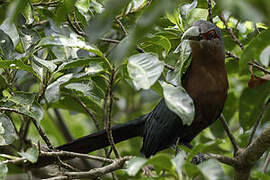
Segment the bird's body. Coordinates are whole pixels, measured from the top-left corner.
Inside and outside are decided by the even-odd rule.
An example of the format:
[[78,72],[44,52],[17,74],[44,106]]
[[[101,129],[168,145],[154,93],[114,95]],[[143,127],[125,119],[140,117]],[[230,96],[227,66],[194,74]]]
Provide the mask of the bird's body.
[[[220,32],[216,26],[209,22],[203,21],[198,21],[193,24],[200,28],[199,41],[191,40],[190,44],[192,52],[192,61],[189,69],[186,73],[183,83],[183,86],[191,98],[193,99],[195,107],[195,118],[190,126],[184,125],[183,124],[180,117],[170,110],[167,106],[163,98],[158,105],[151,112],[125,124],[116,126],[112,128],[112,132],[115,143],[137,136],[143,136],[143,145],[140,151],[147,157],[153,155],[157,152],[174,144],[179,137],[179,143],[188,143],[205,128],[209,126],[219,117],[226,99],[228,86],[227,76],[225,68],[225,60],[223,43],[222,42]],[[75,152],[86,153],[108,146],[109,144],[106,132],[107,131],[103,130],[98,132],[78,139],[74,141],[58,147],[57,149]]]

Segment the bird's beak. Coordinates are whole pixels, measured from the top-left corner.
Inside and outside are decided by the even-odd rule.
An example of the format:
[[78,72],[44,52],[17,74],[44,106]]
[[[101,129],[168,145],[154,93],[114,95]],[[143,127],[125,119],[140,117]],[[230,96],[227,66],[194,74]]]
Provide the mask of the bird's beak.
[[197,41],[201,39],[199,39],[200,31],[200,30],[198,26],[191,26],[190,28],[186,30],[182,36],[181,41],[186,39],[191,40],[197,40]]

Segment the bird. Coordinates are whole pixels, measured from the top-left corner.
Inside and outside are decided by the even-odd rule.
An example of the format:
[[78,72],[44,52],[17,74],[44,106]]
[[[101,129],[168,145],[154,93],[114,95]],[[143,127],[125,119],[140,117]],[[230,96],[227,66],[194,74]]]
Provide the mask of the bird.
[[[195,109],[195,115],[194,119],[190,125],[185,125],[179,116],[169,109],[163,97],[152,111],[124,124],[114,126],[111,128],[114,141],[116,143],[138,136],[143,137],[143,144],[140,151],[147,159],[162,150],[171,147],[177,143],[188,144],[203,130],[209,126],[218,119],[221,114],[227,95],[229,85],[225,65],[225,59],[224,46],[220,29],[214,24],[208,21],[198,20],[184,33],[182,39],[187,39],[191,48],[191,55],[192,59],[188,69],[183,77],[182,86],[193,100]],[[77,139],[73,141],[55,148],[59,150],[81,153],[88,153],[105,147],[110,145],[107,135],[106,130],[102,130],[97,132]]]

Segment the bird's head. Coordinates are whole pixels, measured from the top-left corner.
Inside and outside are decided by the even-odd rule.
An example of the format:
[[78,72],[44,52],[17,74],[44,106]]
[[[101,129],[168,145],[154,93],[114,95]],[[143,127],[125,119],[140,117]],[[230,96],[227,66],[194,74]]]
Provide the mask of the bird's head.
[[190,43],[190,46],[192,50],[192,56],[197,60],[199,55],[201,60],[204,55],[206,57],[202,59],[208,60],[206,59],[213,60],[217,58],[215,57],[220,57],[217,59],[222,59],[223,62],[225,58],[224,55],[224,47],[223,42],[221,36],[221,32],[219,28],[214,24],[210,22],[202,20],[197,20],[199,21],[194,22],[192,26],[183,34],[182,39],[188,39]]

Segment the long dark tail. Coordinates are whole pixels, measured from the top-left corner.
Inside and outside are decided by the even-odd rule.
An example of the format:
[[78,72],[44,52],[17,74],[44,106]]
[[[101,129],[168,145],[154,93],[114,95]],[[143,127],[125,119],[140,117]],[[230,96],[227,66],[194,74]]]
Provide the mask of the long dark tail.
[[[105,130],[102,130],[97,132],[80,138],[66,144],[60,146],[55,149],[74,152],[81,153],[88,153],[105,147],[110,145],[109,140],[108,142],[107,134]],[[141,136],[143,135],[145,120],[147,116],[148,115],[144,115],[140,117],[125,124],[119,125],[112,127],[112,135],[115,143],[116,143],[129,139],[133,137]]]

